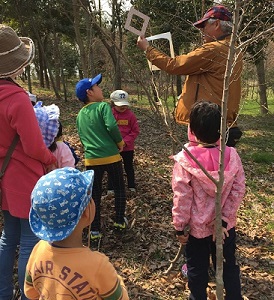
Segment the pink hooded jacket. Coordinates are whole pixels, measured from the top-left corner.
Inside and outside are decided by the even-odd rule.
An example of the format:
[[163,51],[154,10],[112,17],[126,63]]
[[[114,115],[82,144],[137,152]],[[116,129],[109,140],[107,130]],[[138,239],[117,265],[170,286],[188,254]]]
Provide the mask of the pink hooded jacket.
[[[183,231],[187,223],[190,227],[190,234],[197,238],[204,238],[213,234],[214,228],[212,224],[215,218],[215,200],[216,186],[204,173],[200,168],[189,156],[186,152],[183,150],[173,157],[175,161],[172,180],[172,187],[174,192],[172,213],[174,226],[177,231]],[[224,183],[222,193],[222,220],[226,222],[228,230],[236,226],[236,214],[245,193],[245,177],[244,172],[240,158],[234,147],[225,147],[225,162]],[[190,145],[186,145],[189,151],[193,154],[209,173],[212,177],[218,180],[219,158],[220,151],[219,147],[209,148],[199,147],[190,142]]]
[[75,167],[75,160],[69,146],[62,141],[57,141],[57,147],[55,151],[53,151],[53,153],[57,160],[57,164],[56,166],[57,168],[70,167]]
[[20,137],[1,182],[2,196],[2,210],[8,210],[12,216],[23,218],[28,218],[31,203],[30,199],[30,195],[34,186],[39,178],[45,173],[44,165],[52,165],[56,160],[53,154],[47,148],[43,141],[42,135],[31,103],[27,94],[22,88],[11,82],[1,79],[0,82],[0,166],[1,168],[8,149],[17,132]]

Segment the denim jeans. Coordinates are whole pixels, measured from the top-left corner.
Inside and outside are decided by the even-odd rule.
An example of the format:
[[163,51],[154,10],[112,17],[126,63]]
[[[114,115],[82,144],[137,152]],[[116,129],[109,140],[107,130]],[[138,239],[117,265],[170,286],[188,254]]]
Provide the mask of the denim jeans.
[[13,291],[14,287],[13,282],[13,272],[15,261],[17,248],[19,245],[18,271],[18,276],[19,286],[21,293],[21,300],[28,300],[23,293],[26,265],[31,252],[33,248],[39,239],[34,235],[30,228],[28,219],[22,219],[15,217],[11,216],[8,211],[3,211],[4,221],[4,225],[1,236],[0,241],[0,300],[11,300],[13,296]]

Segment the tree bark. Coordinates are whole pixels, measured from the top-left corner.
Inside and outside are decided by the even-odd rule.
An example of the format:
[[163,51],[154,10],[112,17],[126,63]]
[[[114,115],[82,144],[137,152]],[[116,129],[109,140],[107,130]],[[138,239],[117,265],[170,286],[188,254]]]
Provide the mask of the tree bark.
[[80,9],[80,5],[78,0],[73,0],[73,11],[74,25],[73,23],[76,38],[77,44],[79,48],[80,56],[80,60],[81,64],[79,74],[81,75],[82,73],[83,77],[88,77],[88,60],[84,45],[83,40],[81,36],[80,29],[80,15],[79,11]]
[[241,0],[236,0],[235,3],[233,24],[233,28],[231,38],[228,55],[226,63],[226,69],[224,79],[223,94],[222,98],[221,111],[221,135],[220,139],[221,149],[219,161],[219,179],[217,184],[216,203],[215,202],[216,214],[215,230],[216,240],[216,295],[218,300],[223,300],[224,298],[223,291],[224,287],[223,278],[223,247],[222,224],[222,190],[224,182],[224,160],[226,144],[227,116],[227,107],[229,95],[229,86],[232,69],[233,64],[236,56],[236,50],[235,46],[236,42],[236,38],[239,20],[239,13]]
[[45,88],[45,83],[43,73],[44,75],[44,62],[40,43],[36,43],[38,44],[39,62],[38,70],[37,70],[39,81],[40,87]]
[[262,55],[260,55],[260,56],[255,62],[256,69],[257,73],[258,81],[258,86],[260,101],[260,111],[263,116],[269,112],[268,108],[267,97],[266,89],[265,72],[264,59]]

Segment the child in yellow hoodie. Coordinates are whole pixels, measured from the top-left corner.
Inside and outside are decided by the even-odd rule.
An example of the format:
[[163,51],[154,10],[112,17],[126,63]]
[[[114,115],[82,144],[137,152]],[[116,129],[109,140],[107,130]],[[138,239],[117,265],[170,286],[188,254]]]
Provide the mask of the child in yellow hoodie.
[[82,246],[82,235],[83,229],[92,223],[95,213],[95,205],[91,196],[94,176],[94,171],[90,170],[83,172],[71,167],[57,169],[45,175],[38,180],[31,195],[30,225],[32,230],[41,240],[35,247],[32,252],[27,265],[24,290],[28,299],[77,299],[81,300],[92,299],[127,300],[129,297],[123,281],[105,255],[96,251],[91,251],[89,247]]

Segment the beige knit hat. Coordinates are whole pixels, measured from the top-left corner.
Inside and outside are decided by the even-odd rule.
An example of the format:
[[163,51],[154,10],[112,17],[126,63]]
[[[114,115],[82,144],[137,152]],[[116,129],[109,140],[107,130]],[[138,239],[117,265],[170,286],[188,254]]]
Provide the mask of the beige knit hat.
[[34,57],[35,51],[34,45],[33,41],[29,38],[25,37],[18,37],[15,31],[11,27],[1,24],[0,25],[0,78],[10,77],[16,74],[20,70],[25,67],[29,65]]

